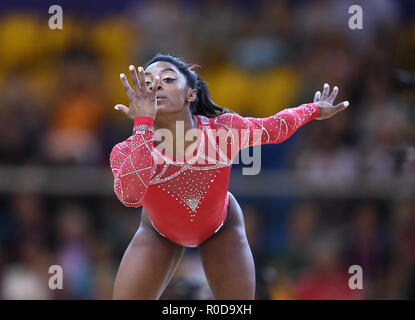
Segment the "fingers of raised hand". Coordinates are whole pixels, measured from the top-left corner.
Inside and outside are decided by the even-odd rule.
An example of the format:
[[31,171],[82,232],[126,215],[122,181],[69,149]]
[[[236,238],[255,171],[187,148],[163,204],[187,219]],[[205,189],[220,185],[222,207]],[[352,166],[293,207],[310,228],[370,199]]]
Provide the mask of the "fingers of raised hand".
[[129,84],[125,74],[123,73],[120,74],[120,79],[124,89],[128,97],[130,98],[134,95],[134,91],[130,86],[130,84]]
[[118,104],[116,105],[115,105],[114,109],[117,110],[121,111],[125,114],[128,114],[129,110],[130,109],[126,106],[122,104]]
[[328,84],[326,82],[323,87],[323,89],[322,93],[321,98],[320,100],[325,101],[328,99],[328,96],[330,88]]
[[148,92],[148,88],[147,87],[145,77],[144,70],[141,66],[139,67],[138,68],[138,74],[139,82],[143,93],[144,92]]
[[345,109],[349,106],[349,102],[348,101],[344,101],[340,103],[335,106],[335,108],[337,112],[340,111],[341,111]]
[[138,93],[140,92],[141,87],[139,83],[137,72],[134,66],[132,65],[130,65],[129,68],[130,74],[132,81],[133,87],[135,92]]
[[333,89],[333,90],[328,98],[328,102],[331,104],[333,104],[335,99],[336,99],[337,93],[338,95],[339,90],[337,86],[336,85]]
[[314,98],[314,102],[318,102],[320,100],[321,96],[321,92],[319,91],[318,90],[315,94]]

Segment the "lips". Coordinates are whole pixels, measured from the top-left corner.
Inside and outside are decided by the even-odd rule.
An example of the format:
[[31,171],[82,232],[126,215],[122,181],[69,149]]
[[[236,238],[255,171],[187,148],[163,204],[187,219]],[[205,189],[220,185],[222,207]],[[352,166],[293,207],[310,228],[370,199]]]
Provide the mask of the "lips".
[[157,100],[161,99],[165,99],[167,97],[163,96],[157,96],[156,98]]

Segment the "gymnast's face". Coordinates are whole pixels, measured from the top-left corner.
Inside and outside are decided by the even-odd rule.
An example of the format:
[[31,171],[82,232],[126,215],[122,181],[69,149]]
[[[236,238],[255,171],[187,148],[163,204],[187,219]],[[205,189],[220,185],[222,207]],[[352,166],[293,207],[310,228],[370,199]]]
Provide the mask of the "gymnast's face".
[[196,91],[195,89],[191,89],[188,85],[185,76],[171,63],[163,61],[158,61],[148,66],[145,70],[145,78],[147,86],[152,90],[151,86],[156,76],[159,75],[160,81],[157,94],[157,114],[168,113],[172,113],[181,111],[188,106]]

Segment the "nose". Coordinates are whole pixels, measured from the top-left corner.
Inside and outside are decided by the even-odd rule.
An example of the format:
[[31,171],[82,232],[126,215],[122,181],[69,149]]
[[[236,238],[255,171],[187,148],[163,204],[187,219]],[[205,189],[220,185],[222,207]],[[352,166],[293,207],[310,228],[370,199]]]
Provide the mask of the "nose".
[[[159,84],[157,88],[157,91],[161,89],[161,85]],[[153,89],[151,85],[149,89],[151,90],[150,91],[152,91],[152,90]]]

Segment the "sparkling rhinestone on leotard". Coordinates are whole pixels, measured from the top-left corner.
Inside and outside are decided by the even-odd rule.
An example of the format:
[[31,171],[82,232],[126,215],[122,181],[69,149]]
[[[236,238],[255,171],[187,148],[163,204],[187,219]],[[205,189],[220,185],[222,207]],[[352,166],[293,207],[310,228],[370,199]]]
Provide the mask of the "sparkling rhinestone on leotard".
[[197,114],[198,126],[202,131],[198,138],[200,139],[195,155],[189,159],[173,160],[155,147],[153,142],[154,132],[152,119],[144,117],[135,120],[133,135],[113,148],[110,159],[114,180],[114,191],[119,200],[125,205],[131,207],[145,206],[151,222],[159,233],[172,241],[185,246],[197,246],[221,227],[226,217],[223,212],[232,162],[239,150],[250,146],[280,143],[286,140],[300,127],[318,116],[320,111],[315,104],[307,104],[296,108],[287,109],[267,118],[244,117],[233,113],[226,113],[211,119]]

